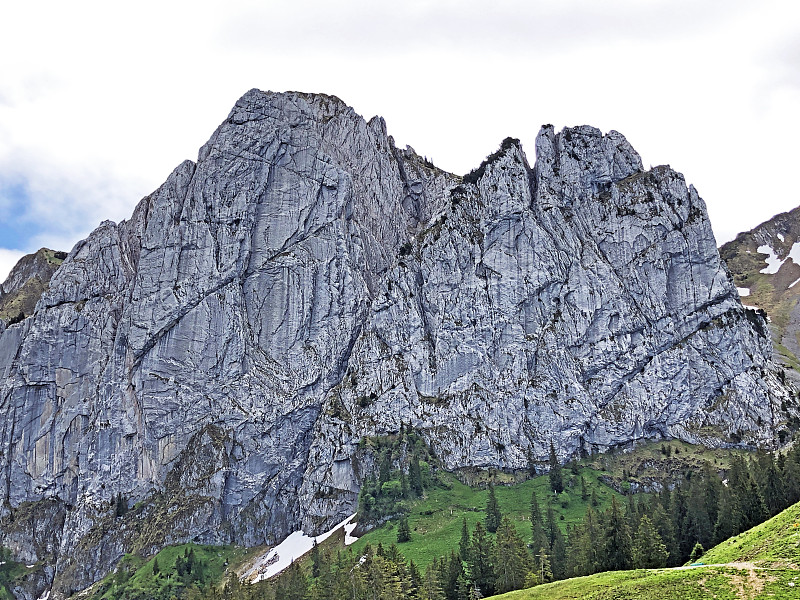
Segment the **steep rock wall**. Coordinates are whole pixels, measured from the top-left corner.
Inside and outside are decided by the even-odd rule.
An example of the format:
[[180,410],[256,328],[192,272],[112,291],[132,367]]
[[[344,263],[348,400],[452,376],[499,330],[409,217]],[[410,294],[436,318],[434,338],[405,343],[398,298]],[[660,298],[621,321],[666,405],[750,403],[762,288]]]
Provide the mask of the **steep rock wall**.
[[[5,329],[0,338],[0,518],[1,542],[30,558],[55,564],[54,594],[65,594],[97,581],[126,550],[148,552],[166,543],[190,540],[252,544],[273,543],[296,528],[322,529],[353,511],[362,474],[352,459],[361,436],[396,431],[402,422],[419,430],[449,468],[469,466],[521,468],[545,458],[551,440],[562,459],[645,438],[671,437],[707,443],[770,443],[786,417],[778,408],[789,396],[775,376],[763,323],[748,319],[715,245],[703,202],[681,175],[664,166],[644,172],[640,159],[621,134],[581,126],[556,133],[546,125],[537,138],[537,161],[532,170],[518,142],[509,139],[475,174],[463,180],[394,145],[379,117],[367,122],[333,96],[247,92],[199,153],[198,161],[180,164],[160,189],[141,201],[129,222],[103,224],[69,253],[30,317]],[[49,510],[27,511],[52,524],[56,543],[36,541],[13,518],[42,501]],[[117,519],[114,502],[121,494],[130,512]]]

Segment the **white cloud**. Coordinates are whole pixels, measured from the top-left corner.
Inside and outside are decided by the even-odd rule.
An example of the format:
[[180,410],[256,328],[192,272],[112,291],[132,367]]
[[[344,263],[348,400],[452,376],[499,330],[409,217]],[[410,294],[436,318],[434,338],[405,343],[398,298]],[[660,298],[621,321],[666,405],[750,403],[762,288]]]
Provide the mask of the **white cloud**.
[[76,240],[104,219],[127,218],[138,199],[156,188],[183,159],[193,157],[240,95],[250,88],[317,91],[338,95],[366,117],[381,113],[398,142],[411,145],[443,167],[464,174],[509,135],[521,138],[531,160],[539,124],[571,125],[588,124],[621,131],[641,153],[645,164],[669,163],[694,183],[707,203],[720,241],[800,203],[786,182],[798,162],[800,80],[795,58],[800,24],[794,2],[772,0],[759,3],[640,0],[538,2],[414,1],[402,3],[297,1],[293,2],[157,2],[147,0],[132,4],[81,1],[71,2],[15,3],[4,9],[4,22],[11,23],[0,40],[0,179],[15,174],[30,185],[32,204],[26,210],[52,238]]
[[0,283],[4,282],[11,270],[25,253],[17,250],[0,248]]

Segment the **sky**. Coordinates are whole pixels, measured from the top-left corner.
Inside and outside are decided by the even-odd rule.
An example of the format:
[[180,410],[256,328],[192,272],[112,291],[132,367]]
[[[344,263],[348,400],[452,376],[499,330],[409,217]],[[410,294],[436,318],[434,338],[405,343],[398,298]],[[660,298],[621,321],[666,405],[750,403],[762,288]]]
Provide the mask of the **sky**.
[[158,187],[181,161],[192,158],[247,89],[320,92],[338,96],[365,117],[382,115],[398,145],[410,145],[443,169],[462,175],[479,164],[507,136],[520,138],[532,164],[535,139],[541,125],[550,122],[558,128],[587,124],[624,133],[648,167],[667,163],[684,175],[706,201],[718,244],[800,203],[793,177],[800,159],[800,2],[784,0],[633,0],[485,1],[271,0],[94,2],[44,0],[3,4],[0,22],[0,282],[20,256],[44,246],[67,251],[102,221],[127,219],[140,199]]

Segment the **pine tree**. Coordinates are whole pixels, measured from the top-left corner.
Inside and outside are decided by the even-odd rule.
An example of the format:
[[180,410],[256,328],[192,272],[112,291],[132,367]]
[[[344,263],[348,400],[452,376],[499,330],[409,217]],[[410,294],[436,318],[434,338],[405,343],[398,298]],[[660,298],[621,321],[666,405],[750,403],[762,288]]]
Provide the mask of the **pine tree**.
[[286,600],[303,600],[308,592],[308,581],[304,572],[299,563],[294,562],[287,568],[286,579],[286,585],[283,598]]
[[485,522],[486,528],[489,532],[494,533],[497,531],[501,521],[502,515],[496,498],[494,485],[490,482],[489,489],[489,493],[486,510],[486,515]]
[[531,516],[530,514],[532,533],[532,548],[538,548],[542,546],[546,546],[549,547],[549,539],[545,531],[543,522],[535,490],[532,492],[531,503]]
[[660,568],[665,566],[669,555],[666,547],[651,521],[645,514],[641,519],[633,542],[632,552],[633,564],[634,568]]
[[158,576],[160,572],[160,568],[157,556],[156,556],[153,563],[152,572],[154,576]]
[[478,588],[483,596],[490,596],[494,594],[495,590],[495,576],[494,567],[492,563],[492,558],[494,551],[492,542],[480,520],[476,525],[472,534],[468,561],[467,561],[469,573],[474,586]]
[[694,476],[689,486],[689,493],[686,507],[685,520],[685,534],[688,539],[711,547],[713,540],[713,528],[714,524],[710,519],[707,509],[706,497],[704,493],[707,489],[702,480]]
[[411,541],[411,533],[407,518],[403,517],[400,521],[398,525],[397,536],[397,543],[403,543]]
[[664,544],[668,552],[667,565],[677,565],[681,563],[679,550],[676,539],[674,525],[665,507],[661,502],[666,502],[669,508],[669,490],[665,488],[665,493],[661,495],[661,498],[653,501],[653,506],[651,512],[652,522]]
[[701,543],[697,542],[693,548],[691,553],[689,557],[689,562],[696,562],[705,552],[705,550]]
[[580,476],[581,494],[581,498],[584,502],[589,498],[589,494],[587,489],[585,480],[583,476],[583,475]]
[[464,577],[463,565],[460,558],[452,549],[450,556],[446,563],[446,574],[443,587],[447,600],[459,600],[458,593],[458,587],[459,579]]
[[763,494],[769,516],[773,516],[788,506],[786,499],[784,484],[777,466],[771,456],[766,466],[766,472],[764,478],[764,490]]
[[527,574],[530,569],[528,552],[524,542],[517,533],[508,516],[504,516],[497,531],[493,563],[495,567],[495,585],[497,593],[503,593],[522,588]]
[[465,562],[469,560],[470,546],[470,536],[465,516],[462,520],[461,536],[459,543],[459,554],[461,558]]
[[554,511],[552,505],[548,505],[547,509],[546,526],[545,530],[547,537],[548,548],[552,548],[555,541],[556,532],[559,531]]
[[616,496],[612,496],[612,505],[608,512],[605,526],[604,565],[607,570],[622,570],[630,568],[631,562],[631,536],[629,528],[623,513],[617,501]]
[[430,564],[426,571],[420,595],[420,600],[446,600],[439,571],[436,567],[436,562]]
[[734,536],[743,531],[743,516],[739,502],[739,497],[725,485],[721,491],[719,503],[717,520],[715,524],[714,533],[714,539],[718,543]]
[[553,444],[551,441],[549,451],[549,477],[551,490],[556,494],[561,493],[564,489],[561,465],[556,455]]
[[559,528],[556,528],[553,543],[551,547],[551,568],[554,580],[564,579],[566,576],[567,558],[566,541],[563,534]]
[[[598,548],[600,540],[600,529],[595,511],[589,506],[581,524],[572,529],[569,538],[570,551],[568,555],[568,562],[567,571],[569,576],[581,576],[593,574],[599,570],[601,566],[598,556]],[[534,545],[533,548],[542,547]]]
[[313,542],[311,553],[312,571],[312,577],[318,578],[320,573],[320,566],[321,558],[320,554],[319,547],[315,538]]
[[536,556],[537,562],[537,573],[540,583],[546,583],[552,580],[552,574],[548,551],[546,547],[541,547]]

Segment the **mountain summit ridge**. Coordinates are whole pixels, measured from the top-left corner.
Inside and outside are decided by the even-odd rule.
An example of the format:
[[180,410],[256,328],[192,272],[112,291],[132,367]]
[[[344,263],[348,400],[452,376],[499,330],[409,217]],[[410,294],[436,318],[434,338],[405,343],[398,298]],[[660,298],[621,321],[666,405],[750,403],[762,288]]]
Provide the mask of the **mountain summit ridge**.
[[[85,587],[100,578],[126,552],[186,541],[253,545],[274,543],[295,529],[320,530],[352,513],[369,464],[356,457],[360,439],[413,426],[450,469],[467,466],[519,469],[545,462],[551,441],[562,459],[647,438],[672,437],[711,444],[772,443],[771,431],[785,426],[789,393],[778,379],[760,317],[746,313],[717,251],[703,201],[679,174],[664,166],[647,171],[623,135],[586,126],[539,132],[532,169],[518,141],[505,144],[470,179],[439,170],[409,149],[397,149],[382,118],[366,121],[339,100],[329,96],[248,91],[192,161],[181,163],[160,188],[140,202],[129,221],[103,223],[72,251],[53,275],[32,316],[0,330],[0,495],[0,542],[22,557],[55,565],[45,580],[57,595]],[[139,511],[116,522],[113,505],[121,498]],[[136,519],[159,526],[131,528]]]

